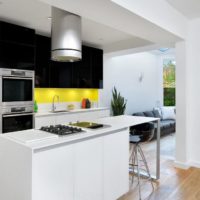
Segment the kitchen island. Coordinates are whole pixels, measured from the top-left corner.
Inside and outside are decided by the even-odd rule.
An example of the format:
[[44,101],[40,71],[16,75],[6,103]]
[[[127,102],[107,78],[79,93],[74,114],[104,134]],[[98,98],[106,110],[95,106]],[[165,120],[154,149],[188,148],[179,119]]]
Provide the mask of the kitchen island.
[[119,116],[117,117],[109,117],[93,120],[93,122],[100,123],[106,125],[105,127],[93,130],[86,129],[82,132],[72,135],[62,137],[49,133],[38,130],[30,130],[5,134],[0,136],[0,199],[7,200],[95,200],[115,200],[129,191],[129,127],[133,125],[159,120],[158,118],[153,118],[126,116]]

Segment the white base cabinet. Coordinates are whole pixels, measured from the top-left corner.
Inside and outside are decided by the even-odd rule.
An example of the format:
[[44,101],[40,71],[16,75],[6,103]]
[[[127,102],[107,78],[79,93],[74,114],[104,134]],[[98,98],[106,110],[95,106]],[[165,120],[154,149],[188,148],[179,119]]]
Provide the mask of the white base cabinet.
[[77,141],[70,143],[62,143],[35,149],[30,148],[12,140],[0,137],[0,199],[3,200],[115,200],[124,194],[129,191],[129,180],[128,176],[129,170],[128,156],[129,146],[129,132],[128,127],[115,131],[90,138],[83,138]]
[[129,142],[128,143],[129,135],[128,130],[125,130],[101,137],[95,138],[64,146],[56,147],[55,148],[37,152],[33,156],[33,200],[43,200],[45,199],[52,200],[115,200],[127,192],[129,188],[128,168]]
[[104,154],[103,159],[104,157],[103,167],[104,171],[103,175],[104,183],[104,200],[115,200],[124,194],[127,193],[129,186],[129,182],[126,180],[129,180],[129,176],[128,172],[129,170],[128,166],[129,158],[129,150],[128,146],[129,142],[129,137],[127,137],[127,132],[123,131],[125,132],[120,132],[113,134],[107,135],[107,136],[103,138],[104,146]]
[[64,146],[35,153],[33,157],[33,195],[33,200],[73,200],[74,198],[74,167],[73,163],[74,153],[74,149],[69,145]]
[[91,140],[85,141],[75,145],[75,169],[74,190],[74,200],[103,200],[103,175],[102,177],[103,171],[103,138],[97,138]]

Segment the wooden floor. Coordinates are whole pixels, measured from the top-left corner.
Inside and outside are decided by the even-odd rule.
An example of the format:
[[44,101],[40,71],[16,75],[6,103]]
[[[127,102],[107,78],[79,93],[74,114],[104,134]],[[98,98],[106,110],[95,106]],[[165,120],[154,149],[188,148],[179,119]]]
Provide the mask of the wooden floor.
[[[175,146],[175,136],[171,135],[166,137],[162,139],[161,144],[161,179],[154,183],[154,190],[153,192],[150,184],[144,180],[142,180],[142,199],[149,200],[200,200],[200,169],[192,168],[188,170],[177,169],[173,165],[173,158]],[[155,169],[154,165],[155,159],[151,159],[151,156],[154,156],[155,143],[151,142],[150,144],[145,145],[144,144],[142,148],[144,149],[146,157],[148,158],[148,164],[149,162],[152,173]],[[135,183],[130,189],[129,193],[125,195],[118,200],[135,200],[139,199],[138,196],[138,190],[137,183]]]

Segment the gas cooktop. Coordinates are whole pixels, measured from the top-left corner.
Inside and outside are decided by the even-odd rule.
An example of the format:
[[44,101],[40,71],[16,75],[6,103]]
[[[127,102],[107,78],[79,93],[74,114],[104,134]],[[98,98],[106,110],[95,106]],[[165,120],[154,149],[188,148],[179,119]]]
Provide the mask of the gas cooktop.
[[61,136],[69,135],[77,133],[84,132],[81,128],[72,127],[70,126],[60,125],[57,125],[53,126],[47,126],[41,127],[41,129],[40,130],[55,134],[56,134],[60,136]]

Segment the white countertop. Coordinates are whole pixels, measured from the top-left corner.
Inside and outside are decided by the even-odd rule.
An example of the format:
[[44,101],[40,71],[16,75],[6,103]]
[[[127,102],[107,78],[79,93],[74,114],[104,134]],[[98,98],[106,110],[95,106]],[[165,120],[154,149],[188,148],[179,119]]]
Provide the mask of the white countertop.
[[59,145],[67,143],[71,143],[78,142],[82,140],[89,139],[94,137],[98,137],[102,136],[106,134],[113,133],[118,130],[127,128],[131,126],[137,125],[143,123],[160,120],[159,118],[142,117],[123,115],[119,116],[113,117],[100,118],[91,121],[93,122],[102,124],[106,125],[110,125],[107,127],[96,129],[82,129],[86,132],[81,132],[76,134],[64,136],[60,136],[42,131],[38,130],[29,130],[16,132],[6,133],[8,134],[3,134],[0,136],[21,144],[36,151],[44,148],[48,148],[52,146]]
[[55,112],[47,111],[35,113],[35,117],[39,117],[53,115],[69,114],[73,113],[88,112],[96,111],[101,110],[106,110],[110,108],[107,107],[99,107],[95,108],[81,109],[76,109],[68,111],[66,109],[66,112]]

